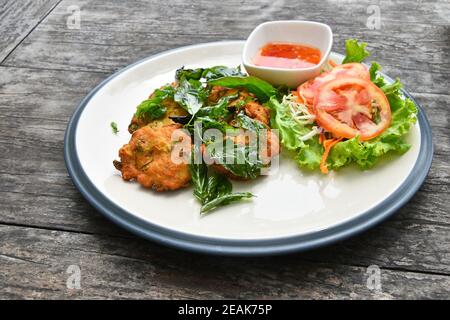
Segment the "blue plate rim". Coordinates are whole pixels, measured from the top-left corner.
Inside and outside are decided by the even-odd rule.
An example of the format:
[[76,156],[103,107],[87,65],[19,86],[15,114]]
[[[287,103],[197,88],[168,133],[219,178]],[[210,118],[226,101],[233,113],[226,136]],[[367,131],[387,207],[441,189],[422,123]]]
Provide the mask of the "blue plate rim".
[[[283,254],[307,250],[323,246],[349,238],[374,226],[393,214],[411,199],[423,183],[430,169],[433,155],[432,130],[423,109],[409,93],[403,89],[403,93],[415,103],[419,110],[418,115],[418,120],[421,133],[421,144],[418,158],[411,172],[398,189],[380,203],[357,217],[327,229],[300,235],[274,238],[270,239],[249,239],[237,240],[199,236],[181,232],[162,227],[143,220],[116,205],[97,189],[87,176],[79,161],[75,146],[75,135],[78,121],[83,110],[94,95],[105,85],[114,78],[133,67],[156,57],[181,50],[208,45],[244,42],[238,39],[237,41],[223,41],[204,43],[181,47],[150,56],[131,64],[115,73],[104,80],[91,91],[79,104],[68,123],[64,138],[64,158],[67,170],[74,184],[89,203],[101,213],[116,224],[137,235],[164,245],[195,252],[220,255],[241,256],[253,256]],[[387,79],[393,81],[390,77],[383,74]]]

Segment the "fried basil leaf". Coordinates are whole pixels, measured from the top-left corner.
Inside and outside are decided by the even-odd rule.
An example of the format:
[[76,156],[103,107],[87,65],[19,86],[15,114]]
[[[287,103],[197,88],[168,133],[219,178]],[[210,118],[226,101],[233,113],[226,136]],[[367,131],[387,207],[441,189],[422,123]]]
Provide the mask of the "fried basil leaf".
[[110,123],[111,128],[113,133],[116,134],[119,132],[118,128],[117,123],[113,121],[113,122]]
[[221,206],[227,205],[228,204],[246,199],[252,198],[254,196],[252,193],[248,192],[240,192],[236,193],[231,193],[220,196],[210,201],[202,206],[201,211],[202,214],[205,214]]
[[245,74],[241,71],[240,66],[233,68],[228,67],[224,66],[213,66],[215,67],[206,68],[186,69],[183,67],[176,71],[176,79],[180,80],[185,77],[188,80],[199,80],[203,78],[207,81],[224,77],[231,76],[245,76]]
[[189,69],[185,69],[184,66],[177,70],[176,71],[176,76],[175,74],[176,80],[180,80],[183,78],[187,79],[188,80],[200,80],[204,69],[203,68]]
[[203,87],[201,82],[197,80],[188,80],[183,77],[179,82],[174,95],[174,100],[188,112],[193,116],[198,112],[203,105],[208,95],[208,91]]
[[165,115],[167,110],[163,103],[165,99],[173,98],[174,96],[175,90],[171,85],[167,85],[160,89],[156,89],[151,96],[151,97],[145,100],[138,105],[135,115],[139,118],[145,118],[149,120],[159,119]]
[[206,148],[209,158],[216,163],[222,165],[227,170],[236,176],[240,177],[247,180],[256,178],[261,174],[261,170],[265,167],[258,152],[258,143],[246,144],[234,143],[232,139],[227,138],[223,141],[218,141],[213,143],[217,146],[209,146]]
[[261,103],[265,103],[273,96],[278,96],[278,91],[271,84],[265,81],[258,78],[252,76],[244,77],[234,76],[229,77],[225,77],[214,80],[208,81],[208,85],[214,85],[226,87],[231,88],[244,88],[248,91],[254,94]]
[[[232,193],[232,184],[227,178],[214,172],[208,172],[208,168],[202,160],[201,164],[195,164],[193,160],[190,165],[190,170],[194,192],[194,196],[198,199],[201,204],[201,214],[207,213],[217,208],[243,199],[248,199],[254,196],[248,192],[240,193]],[[192,160],[194,159],[194,155],[192,155]]]
[[247,75],[241,71],[240,66],[239,66],[235,68],[232,68],[224,66],[214,66],[216,67],[207,68],[203,70],[202,77],[203,78],[208,81],[224,77],[236,76],[240,76],[242,77]]

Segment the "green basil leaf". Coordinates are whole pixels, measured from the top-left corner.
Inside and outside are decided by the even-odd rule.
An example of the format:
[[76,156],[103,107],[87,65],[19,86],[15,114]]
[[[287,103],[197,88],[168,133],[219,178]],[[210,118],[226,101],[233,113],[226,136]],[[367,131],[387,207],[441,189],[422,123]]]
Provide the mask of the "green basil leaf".
[[208,198],[208,189],[209,191],[208,184],[209,186],[208,179],[208,169],[205,163],[197,164],[194,163],[193,154],[192,153],[191,163],[189,167],[192,179],[193,189],[194,196],[202,203]]
[[240,66],[239,66],[235,68],[232,68],[224,66],[214,66],[216,67],[207,68],[203,70],[202,77],[203,78],[208,81],[224,77],[237,76],[247,76],[241,71]]
[[253,132],[258,133],[260,129],[267,129],[267,128],[264,124],[259,121],[253,119],[248,116],[243,112],[242,111],[237,114],[236,118],[236,122],[238,126],[239,127]]
[[201,82],[197,80],[187,80],[186,78],[182,78],[179,82],[178,86],[174,95],[174,100],[178,103],[187,111],[193,116],[198,112],[202,106],[208,95],[207,90],[203,87]]
[[278,91],[271,84],[265,81],[258,78],[252,76],[244,77],[234,76],[229,77],[225,77],[214,80],[208,81],[208,85],[214,85],[226,87],[231,88],[245,88],[250,92],[256,95],[257,99],[262,103],[266,102],[273,96],[278,96]]
[[111,128],[113,133],[116,134],[119,132],[118,128],[117,123],[113,121],[113,122],[110,123]]
[[261,170],[264,166],[262,161],[258,152],[258,144],[245,145],[236,143],[232,143],[234,148],[230,151],[227,147],[226,141],[230,139],[226,139],[225,141],[218,141],[214,144],[223,144],[221,148],[210,147],[206,149],[210,158],[235,175],[247,179],[255,179],[261,174]]
[[245,199],[253,198],[253,194],[248,192],[238,192],[240,193],[236,193],[226,194],[224,195],[214,199],[204,204],[201,208],[201,214],[205,214],[221,206],[222,206],[235,202]]
[[206,117],[206,116],[211,118],[213,119],[222,120],[228,117],[231,113],[228,107],[229,102],[237,98],[239,94],[234,94],[236,95],[231,95],[223,97],[215,104],[210,106],[205,106],[200,109],[197,113],[197,116],[202,117],[202,116]]
[[245,74],[241,71],[240,66],[233,68],[218,65],[213,67],[207,68],[186,69],[183,67],[176,71],[176,79],[180,80],[185,77],[188,81],[192,79],[195,80],[205,79],[206,81],[220,78],[230,76],[245,76]]
[[192,80],[200,80],[202,76],[202,74],[204,70],[203,68],[191,69],[186,69],[183,67],[177,70],[176,69],[176,74],[175,76],[176,80],[180,80],[183,78],[184,78],[188,80],[194,79]]
[[159,119],[165,115],[167,110],[163,103],[165,99],[173,98],[174,96],[175,90],[171,85],[167,85],[160,89],[156,89],[151,96],[151,97],[145,100],[138,105],[135,115],[139,118],[145,118],[149,120]]

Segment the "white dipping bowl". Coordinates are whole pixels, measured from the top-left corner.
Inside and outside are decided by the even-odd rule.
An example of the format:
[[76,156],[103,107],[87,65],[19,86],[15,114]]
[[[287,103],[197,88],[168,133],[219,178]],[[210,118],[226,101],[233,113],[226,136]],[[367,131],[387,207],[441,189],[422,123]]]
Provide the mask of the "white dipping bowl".
[[[327,60],[330,53],[333,41],[332,29],[327,25],[322,23],[308,21],[278,21],[266,22],[259,25],[252,31],[245,44],[243,52],[243,64],[247,72],[251,75],[267,81],[274,85],[285,85],[292,88],[297,86],[306,81],[319,75],[323,65]],[[259,66],[255,65],[252,61],[257,55],[262,47],[271,42],[280,42],[301,44],[317,48],[321,53],[321,60],[316,66],[305,68],[292,69],[271,67]]]

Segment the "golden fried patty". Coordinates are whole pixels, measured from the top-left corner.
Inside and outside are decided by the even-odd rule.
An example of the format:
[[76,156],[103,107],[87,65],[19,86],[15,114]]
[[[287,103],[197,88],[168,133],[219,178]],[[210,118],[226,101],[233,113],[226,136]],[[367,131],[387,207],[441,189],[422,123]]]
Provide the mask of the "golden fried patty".
[[266,125],[267,126],[269,126],[270,118],[270,112],[268,108],[259,104],[256,102],[249,102],[245,104],[244,108],[246,115]]
[[120,162],[116,161],[114,163],[115,167],[121,171],[123,180],[135,180],[143,186],[149,188],[159,191],[175,190],[187,186],[191,178],[189,170],[189,166],[186,162],[176,163],[172,160],[172,152],[176,144],[185,141],[190,141],[190,136],[183,132],[178,132],[177,140],[173,141],[172,134],[183,126],[176,124],[160,127],[144,126],[134,132],[129,143],[125,145],[119,150]]

